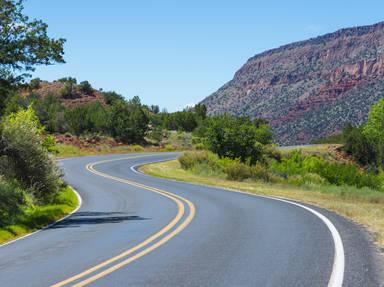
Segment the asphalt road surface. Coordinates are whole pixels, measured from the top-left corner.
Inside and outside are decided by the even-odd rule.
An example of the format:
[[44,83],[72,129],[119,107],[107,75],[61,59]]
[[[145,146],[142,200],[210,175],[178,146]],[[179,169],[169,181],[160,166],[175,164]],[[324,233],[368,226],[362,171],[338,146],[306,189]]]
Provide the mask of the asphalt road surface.
[[370,243],[369,236],[363,229],[332,213],[318,208],[292,204],[284,201],[238,193],[226,190],[154,178],[134,171],[136,165],[175,158],[177,153],[157,154],[135,154],[74,158],[61,161],[66,181],[77,190],[82,199],[82,205],[78,211],[68,218],[47,229],[13,243],[0,247],[0,287],[25,286],[109,286],[292,286],[296,287],[321,286],[382,286],[381,263],[375,247]]

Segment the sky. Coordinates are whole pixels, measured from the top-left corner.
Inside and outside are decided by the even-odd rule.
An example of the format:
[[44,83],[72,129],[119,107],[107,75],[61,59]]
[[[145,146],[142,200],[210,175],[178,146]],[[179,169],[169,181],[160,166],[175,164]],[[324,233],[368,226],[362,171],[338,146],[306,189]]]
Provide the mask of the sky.
[[97,89],[101,88],[105,91],[116,91],[128,99],[138,94],[144,104],[155,104],[170,111],[180,110],[189,105],[197,103],[214,92],[233,77],[234,73],[251,57],[263,51],[296,41],[303,40],[347,27],[373,24],[384,20],[384,0],[351,0],[291,1],[205,0],[70,0],[26,0],[24,12],[32,18],[40,19],[47,23],[49,36],[66,39],[65,50],[65,64],[39,67],[32,76],[50,81],[67,76],[75,77],[79,81],[87,80]]

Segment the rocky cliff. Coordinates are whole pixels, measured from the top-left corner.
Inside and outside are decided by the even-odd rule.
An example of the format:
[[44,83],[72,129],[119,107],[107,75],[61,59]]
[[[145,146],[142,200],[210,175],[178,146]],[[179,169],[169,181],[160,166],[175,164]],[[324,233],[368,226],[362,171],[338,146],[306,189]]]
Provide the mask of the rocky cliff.
[[359,27],[349,28],[315,38],[283,46],[279,48],[264,52],[251,58],[236,73],[234,78],[214,93],[201,102],[207,106],[209,114],[229,113],[235,115],[245,115],[268,119],[272,127],[276,142],[286,145],[307,143],[313,139],[324,137],[337,132],[348,122],[361,125],[366,119],[370,106],[384,96],[384,21],[374,25]]

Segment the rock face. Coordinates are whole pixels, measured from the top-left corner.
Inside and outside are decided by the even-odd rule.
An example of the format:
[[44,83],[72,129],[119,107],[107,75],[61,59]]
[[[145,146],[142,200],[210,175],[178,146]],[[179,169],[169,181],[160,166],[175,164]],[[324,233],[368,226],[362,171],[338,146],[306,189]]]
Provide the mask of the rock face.
[[366,119],[370,106],[384,96],[384,21],[374,25],[344,29],[315,38],[283,46],[279,48],[264,52],[249,59],[244,66],[237,71],[233,79],[200,103],[207,105],[209,115],[224,113],[236,115],[245,115],[264,118],[269,120],[277,143],[285,145],[308,143],[310,140],[327,136],[337,132],[347,123],[362,124]]

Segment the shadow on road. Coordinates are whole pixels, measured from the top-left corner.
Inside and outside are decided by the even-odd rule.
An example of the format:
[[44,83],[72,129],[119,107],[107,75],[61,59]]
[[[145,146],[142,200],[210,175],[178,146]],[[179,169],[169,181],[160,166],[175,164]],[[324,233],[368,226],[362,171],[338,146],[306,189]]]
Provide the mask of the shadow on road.
[[50,227],[50,229],[64,228],[73,227],[78,227],[82,225],[104,224],[111,223],[119,223],[124,221],[133,220],[147,220],[150,218],[144,218],[139,216],[123,215],[127,213],[117,212],[77,212],[68,218]]

